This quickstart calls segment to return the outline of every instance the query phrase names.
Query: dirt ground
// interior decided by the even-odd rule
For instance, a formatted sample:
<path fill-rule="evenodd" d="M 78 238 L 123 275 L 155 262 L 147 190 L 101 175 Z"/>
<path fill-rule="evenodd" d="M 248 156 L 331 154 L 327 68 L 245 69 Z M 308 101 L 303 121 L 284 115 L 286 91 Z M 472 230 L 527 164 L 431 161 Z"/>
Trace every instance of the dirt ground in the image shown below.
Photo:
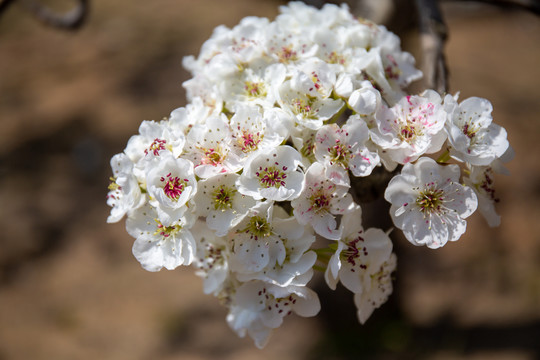
<path fill-rule="evenodd" d="M 450 36 L 447 47 L 451 92 L 460 91 L 462 99 L 473 95 L 488 98 L 494 105 L 494 121 L 506 128 L 517 156 L 508 166 L 513 175 L 496 177 L 503 225 L 491 230 L 478 214 L 469 221 L 468 232 L 460 240 L 436 251 L 412 246 L 402 239 L 395 240 L 399 261 L 394 293 L 389 302 L 376 312 L 364 327 L 357 324 L 351 295 L 340 288 L 334 293 L 315 281 L 324 308 L 317 318 L 288 317 L 264 350 L 257 350 L 249 339 L 240 339 L 225 325 L 225 311 L 213 297 L 203 295 L 201 282 L 189 268 L 148 274 L 131 255 L 132 240 L 121 223 L 110 225 L 105 223 L 109 210 L 105 202 L 112 155 L 122 151 L 129 137 L 136 133 L 142 119 L 160 119 L 186 103 L 181 83 L 189 77 L 180 65 L 183 56 L 195 53 L 217 24 L 233 25 L 248 14 L 274 18 L 279 1 L 214 0 L 94 1 L 86 24 L 80 31 L 69 33 L 45 27 L 16 5 L 0 16 L 0 360 L 245 359 L 536 359 L 540 358 L 540 143 L 540 19 L 528 13 L 479 5 L 468 6 L 444 5 Z"/>

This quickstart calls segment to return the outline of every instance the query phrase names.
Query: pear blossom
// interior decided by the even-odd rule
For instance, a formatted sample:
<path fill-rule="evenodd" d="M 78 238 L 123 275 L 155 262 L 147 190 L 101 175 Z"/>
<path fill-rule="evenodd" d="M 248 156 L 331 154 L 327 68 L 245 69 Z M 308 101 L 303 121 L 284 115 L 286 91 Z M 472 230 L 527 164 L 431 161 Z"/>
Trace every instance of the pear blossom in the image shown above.
<path fill-rule="evenodd" d="M 140 185 L 133 173 L 133 164 L 127 155 L 121 153 L 114 156 L 110 161 L 114 176 L 109 186 L 109 191 L 107 197 L 107 204 L 112 207 L 110 214 L 106 221 L 109 223 L 117 223 L 123 216 L 140 207 L 146 202 L 146 196 L 142 193 Z"/>
<path fill-rule="evenodd" d="M 203 284 L 203 293 L 212 295 L 228 310 L 227 323 L 241 338 L 248 334 L 259 348 L 265 347 L 273 330 L 279 327 L 286 315 L 315 316 L 321 307 L 316 293 L 308 287 L 316 271 L 323 272 L 327 285 L 334 290 L 339 282 L 353 293 L 359 322 L 364 324 L 374 310 L 384 303 L 392 291 L 392 275 L 397 263 L 389 233 L 377 228 L 363 228 L 360 202 L 373 197 L 385 186 L 384 198 L 391 203 L 389 216 L 411 244 L 438 248 L 459 239 L 466 229 L 466 219 L 478 208 L 492 227 L 501 223 L 495 209 L 494 174 L 508 174 L 505 164 L 513 156 L 504 129 L 492 122 L 490 102 L 474 97 L 459 103 L 457 95 L 443 98 L 432 89 L 415 96 L 406 87 L 421 76 L 412 56 L 401 49 L 399 38 L 381 25 L 353 16 L 346 5 L 325 4 L 320 10 L 297 0 L 283 6 L 275 20 L 250 16 L 232 28 L 218 26 L 196 56 L 186 56 L 182 63 L 193 77 L 183 83 L 188 102 L 161 121 L 142 121 L 138 133 L 130 138 L 124 151 L 111 159 L 112 176 L 106 203 L 112 207 L 107 222 L 117 222 L 126 215 L 126 231 L 135 238 L 131 252 L 148 272 L 193 265 Z M 386 181 L 401 164 L 401 173 Z"/>
<path fill-rule="evenodd" d="M 310 76 L 300 71 L 296 71 L 292 79 L 286 81 L 278 87 L 279 96 L 278 102 L 282 109 L 286 111 L 291 116 L 299 126 L 314 130 L 318 130 L 323 125 L 325 121 L 331 118 L 344 106 L 344 102 L 339 99 L 333 99 L 329 97 L 323 97 L 317 90 L 316 84 Z"/>
<path fill-rule="evenodd" d="M 377 89 L 374 88 L 372 83 L 368 81 L 362 81 L 356 90 L 352 91 L 348 98 L 348 105 L 358 114 L 362 115 L 366 115 L 375 114 L 379 109 L 382 105 L 382 101 L 380 93 Z"/>
<path fill-rule="evenodd" d="M 439 165 L 432 158 L 422 157 L 415 164 L 409 163 L 404 166 L 400 175 L 396 175 L 389 183 L 384 195 L 385 199 L 391 203 L 390 214 L 396 227 L 402 230 L 406 238 L 415 245 L 424 245 L 434 249 L 444 246 L 448 241 L 456 241 L 466 230 L 466 218 L 476 210 L 478 204 L 477 197 L 472 189 L 459 183 L 460 171 L 458 165 Z"/>
<path fill-rule="evenodd" d="M 473 166 L 468 177 L 464 177 L 464 183 L 468 186 L 473 189 L 478 199 L 478 209 L 488 223 L 489 227 L 496 227 L 500 225 L 501 218 L 497 213 L 495 209 L 495 204 L 499 202 L 499 200 L 495 193 L 494 182 L 494 170 L 488 166 Z"/>
<path fill-rule="evenodd" d="M 275 89 L 285 81 L 287 74 L 287 69 L 282 63 L 263 65 L 252 68 L 247 68 L 236 76 L 221 82 L 219 85 L 221 96 L 226 103 L 227 108 L 231 110 L 237 111 L 236 106 L 247 104 L 259 105 L 265 109 L 272 108 L 277 100 L 277 95 Z"/>
<path fill-rule="evenodd" d="M 292 147 L 284 145 L 252 157 L 249 162 L 245 165 L 244 170 L 237 182 L 238 190 L 241 194 L 250 196 L 257 200 L 266 199 L 278 201 L 290 200 L 298 197 L 303 186 L 304 180 L 304 175 L 299 167 L 301 164 L 301 155 Z"/>
<path fill-rule="evenodd" d="M 263 348 L 269 340 L 272 330 L 280 326 L 285 316 L 295 313 L 300 316 L 307 317 L 315 316 L 320 311 L 320 303 L 317 294 L 307 287 L 290 285 L 285 287 L 278 286 L 255 280 L 243 283 L 236 289 L 227 319 L 229 325 L 241 338 L 247 334 L 255 341 L 255 345 L 259 348 Z"/>
<path fill-rule="evenodd" d="M 230 265 L 233 270 L 240 273 L 255 273 L 260 271 L 268 265 L 276 263 L 282 265 L 286 257 L 286 250 L 282 238 L 287 238 L 287 234 L 279 234 L 273 216 L 274 207 L 273 202 L 267 201 L 260 203 L 253 207 L 240 223 L 228 235 L 231 245 L 231 252 Z M 277 219 L 278 225 L 281 220 Z"/>
<path fill-rule="evenodd" d="M 451 146 L 450 151 L 450 155 L 458 160 L 466 162 L 476 166 L 487 166 L 505 153 L 509 146 L 505 129 L 492 122 L 492 105 L 488 100 L 476 97 L 472 97 L 465 100 L 458 105 L 454 97 L 447 95 L 445 98 L 445 106 L 448 112 L 448 120 L 446 124 L 446 130 L 448 134 L 448 140 Z"/>
<path fill-rule="evenodd" d="M 227 173 L 222 175 L 218 175 L 198 182 L 198 191 L 194 201 L 197 205 L 197 214 L 206 218 L 206 223 L 209 228 L 215 231 L 217 236 L 225 236 L 229 230 L 235 226 L 245 217 L 248 212 L 257 202 L 251 197 L 241 194 L 234 185 L 240 176 L 234 173 Z"/>
<path fill-rule="evenodd" d="M 321 163 L 325 165 L 327 177 L 337 184 L 347 186 L 350 184 L 348 174 L 349 169 L 354 176 L 368 176 L 379 162 L 379 158 L 377 153 L 371 151 L 364 145 L 369 138 L 369 131 L 367 126 L 363 120 L 357 115 L 353 115 L 348 120 L 346 124 L 340 127 L 336 124 L 325 125 L 319 129 L 316 135 L 315 148 L 315 158 Z"/>
<path fill-rule="evenodd" d="M 226 238 L 215 235 L 205 223 L 201 220 L 197 220 L 191 229 L 194 238 L 197 245 L 196 253 L 193 261 L 197 270 L 196 274 L 203 278 L 203 292 L 206 294 L 218 294 L 223 290 L 226 285 L 226 281 L 230 278 L 230 271 L 228 263 L 228 259 L 230 255 L 230 251 Z"/>
<path fill-rule="evenodd" d="M 300 224 L 310 224 L 317 234 L 332 240 L 338 240 L 341 236 L 341 230 L 337 228 L 337 224 L 335 216 L 344 214 L 353 210 L 354 206 L 353 200 L 347 186 L 337 184 L 327 177 L 324 166 L 320 162 L 315 162 L 307 169 L 304 189 L 298 198 L 291 202 L 294 215 Z"/>
<path fill-rule="evenodd" d="M 382 108 L 376 116 L 377 124 L 376 128 L 371 129 L 371 140 L 387 152 L 391 159 L 402 164 L 417 160 L 419 156 L 436 152 L 440 150 L 446 138 L 446 134 L 443 129 L 446 121 L 446 113 L 441 104 L 440 96 L 435 91 L 427 91 L 421 96 L 407 96 L 403 98 L 392 108 Z"/>
<path fill-rule="evenodd" d="M 386 302 L 393 290 L 391 274 L 395 271 L 397 263 L 397 257 L 393 252 L 387 261 L 382 264 L 379 270 L 371 275 L 369 281 L 366 282 L 361 293 L 355 293 L 354 298 L 354 302 L 357 309 L 357 316 L 360 323 L 364 324 L 371 315 L 374 310 Z"/>
<path fill-rule="evenodd" d="M 176 158 L 182 153 L 185 142 L 184 134 L 173 131 L 166 122 L 143 121 L 139 128 L 139 135 L 135 135 L 130 138 L 124 151 L 133 162 L 136 163 L 143 158 L 148 157 L 158 156 L 164 151 L 170 151 Z"/>
<path fill-rule="evenodd" d="M 226 116 L 222 113 L 220 117 L 209 117 L 205 124 L 197 124 L 192 127 L 187 136 L 186 152 L 185 157 L 194 163 L 195 170 L 195 174 L 202 178 L 208 178 L 219 174 L 238 171 L 242 166 L 240 160 L 236 154 L 231 151 L 232 135 Z"/>
<path fill-rule="evenodd" d="M 136 238 L 132 250 L 133 254 L 145 270 L 155 272 L 164 268 L 172 270 L 181 265 L 189 265 L 193 261 L 197 246 L 193 237 L 189 229 L 193 224 L 195 217 L 188 212 L 177 220 L 167 225 L 165 225 L 161 222 L 155 209 L 148 204 L 134 211 L 132 215 L 128 217 L 126 224 L 126 228 L 129 234 Z"/>
<path fill-rule="evenodd" d="M 236 111 L 230 120 L 230 124 L 232 135 L 232 150 L 236 153 L 239 158 L 243 159 L 265 151 L 269 151 L 280 145 L 289 135 L 286 127 L 280 126 L 284 121 L 284 113 L 273 109 L 269 109 L 263 112 L 259 106 L 242 104 L 236 107 Z"/>
<path fill-rule="evenodd" d="M 309 251 L 310 247 L 315 241 L 315 237 L 310 229 L 299 224 L 295 217 L 289 217 L 283 210 L 280 218 L 279 214 L 280 208 L 276 207 L 274 210 L 273 232 L 279 237 L 283 244 L 285 249 L 285 258 L 282 263 L 276 262 L 269 262 L 261 271 L 254 273 L 241 273 L 237 274 L 237 278 L 242 281 L 256 280 L 260 280 L 280 286 L 299 285 L 304 285 L 311 279 L 313 272 L 312 268 L 317 258 L 315 252 Z"/>
<path fill-rule="evenodd" d="M 361 224 L 361 208 L 357 207 L 354 211 L 343 216 L 340 227 L 342 235 L 340 240 L 338 240 L 336 252 L 331 256 L 325 275 L 325 280 L 331 289 L 335 289 L 338 279 L 348 289 L 356 294 L 363 292 L 365 287 L 370 288 L 371 276 L 380 270 L 381 265 L 390 258 L 392 251 L 392 243 L 388 235 L 379 229 L 371 228 L 365 232 Z"/>
<path fill-rule="evenodd" d="M 165 226 L 169 226 L 184 214 L 187 209 L 188 203 L 196 193 L 197 189 L 193 165 L 190 161 L 183 158 L 175 158 L 171 153 L 167 153 L 155 160 L 153 166 L 150 166 L 146 175 L 147 190 L 150 198 L 149 203 L 156 208 L 160 220 Z"/>

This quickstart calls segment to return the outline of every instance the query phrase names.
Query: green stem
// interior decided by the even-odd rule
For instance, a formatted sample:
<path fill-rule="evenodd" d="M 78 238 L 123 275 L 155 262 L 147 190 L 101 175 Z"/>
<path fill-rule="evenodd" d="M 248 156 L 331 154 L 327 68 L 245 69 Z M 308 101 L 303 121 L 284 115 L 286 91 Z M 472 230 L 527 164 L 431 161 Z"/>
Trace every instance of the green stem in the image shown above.
<path fill-rule="evenodd" d="M 446 150 L 436 161 L 439 163 L 443 164 L 446 163 L 450 160 L 450 157 L 449 150 Z"/>

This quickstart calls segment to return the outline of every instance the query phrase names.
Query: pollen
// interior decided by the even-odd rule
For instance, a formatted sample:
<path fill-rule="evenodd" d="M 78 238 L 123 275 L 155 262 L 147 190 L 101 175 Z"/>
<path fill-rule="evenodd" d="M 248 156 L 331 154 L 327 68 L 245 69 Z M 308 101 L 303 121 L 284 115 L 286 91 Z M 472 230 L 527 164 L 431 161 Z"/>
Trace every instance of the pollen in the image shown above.
<path fill-rule="evenodd" d="M 351 153 L 349 149 L 351 147 L 344 144 L 338 140 L 336 140 L 336 144 L 328 149 L 327 150 L 330 156 L 330 163 L 333 164 L 335 163 L 340 165 L 345 168 L 348 168 L 348 163 L 350 156 L 351 158 Z"/>
<path fill-rule="evenodd" d="M 308 96 L 307 99 L 296 98 L 292 100 L 292 107 L 295 114 L 300 115 L 306 118 L 312 118 L 316 116 L 318 110 L 314 108 L 314 104 L 316 99 L 317 98 Z"/>
<path fill-rule="evenodd" d="M 249 132 L 245 130 L 242 130 L 242 135 L 238 138 L 238 142 L 240 146 L 242 151 L 245 153 L 247 153 L 257 149 L 262 137 L 258 132 L 255 134 Z"/>
<path fill-rule="evenodd" d="M 245 84 L 244 89 L 248 97 L 257 98 L 266 96 L 267 93 L 265 84 L 261 82 L 254 82 L 246 81 Z"/>
<path fill-rule="evenodd" d="M 214 207 L 215 210 L 220 210 L 224 211 L 232 208 L 232 199 L 235 194 L 237 190 L 233 188 L 227 187 L 224 184 L 214 191 L 212 195 Z"/>
<path fill-rule="evenodd" d="M 179 199 L 185 188 L 187 184 L 188 179 L 182 179 L 176 176 L 174 178 L 170 173 L 165 177 L 161 177 L 161 182 L 164 182 L 163 190 L 166 196 L 175 201 Z"/>
<path fill-rule="evenodd" d="M 225 157 L 225 156 L 220 148 L 210 148 L 208 149 L 204 149 L 204 156 L 202 160 L 202 164 L 216 166 L 220 164 L 224 161 Z"/>
<path fill-rule="evenodd" d="M 160 235 L 166 238 L 177 234 L 182 228 L 180 225 L 164 226 L 158 219 L 154 219 L 155 222 L 157 227 L 155 233 L 154 231 L 154 235 Z"/>
<path fill-rule="evenodd" d="M 151 144 L 148 149 L 144 150 L 146 156 L 149 152 L 156 156 L 160 155 L 159 154 L 159 151 L 167 149 L 166 148 L 166 140 L 164 140 L 156 138 Z"/>
<path fill-rule="evenodd" d="M 444 191 L 440 189 L 426 188 L 428 189 L 422 190 L 416 200 L 417 205 L 424 214 L 436 212 L 441 212 L 444 199 Z"/>
<path fill-rule="evenodd" d="M 260 237 L 264 238 L 270 236 L 272 233 L 272 229 L 269 223 L 263 218 L 259 216 L 255 216 L 250 219 L 248 226 L 244 230 L 245 232 L 250 233 L 254 235 L 256 239 Z"/>
<path fill-rule="evenodd" d="M 273 166 L 269 167 L 261 168 L 254 174 L 259 178 L 259 182 L 262 187 L 268 188 L 273 187 L 278 188 L 286 185 L 285 180 L 287 177 L 286 173 Z"/>

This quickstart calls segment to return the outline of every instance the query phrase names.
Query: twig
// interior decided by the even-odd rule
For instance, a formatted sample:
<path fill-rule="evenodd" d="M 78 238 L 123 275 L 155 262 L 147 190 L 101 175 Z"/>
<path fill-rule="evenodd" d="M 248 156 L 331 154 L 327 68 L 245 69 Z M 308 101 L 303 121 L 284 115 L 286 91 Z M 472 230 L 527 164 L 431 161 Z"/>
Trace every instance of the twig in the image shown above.
<path fill-rule="evenodd" d="M 74 0 L 77 4 L 69 11 L 63 14 L 56 13 L 46 6 L 35 0 L 20 0 L 23 6 L 39 20 L 47 25 L 63 29 L 78 29 L 84 22 L 87 16 L 89 8 L 89 0 Z M 5 0 L 0 3 L 0 14 L 11 4 L 17 0 Z"/>
<path fill-rule="evenodd" d="M 444 45 L 447 38 L 447 28 L 444 22 L 439 5 L 438 0 L 415 0 L 419 18 L 419 26 L 422 51 L 422 66 L 427 87 L 437 90 L 440 94 L 446 92 L 448 88 L 448 73 L 444 51 Z"/>

